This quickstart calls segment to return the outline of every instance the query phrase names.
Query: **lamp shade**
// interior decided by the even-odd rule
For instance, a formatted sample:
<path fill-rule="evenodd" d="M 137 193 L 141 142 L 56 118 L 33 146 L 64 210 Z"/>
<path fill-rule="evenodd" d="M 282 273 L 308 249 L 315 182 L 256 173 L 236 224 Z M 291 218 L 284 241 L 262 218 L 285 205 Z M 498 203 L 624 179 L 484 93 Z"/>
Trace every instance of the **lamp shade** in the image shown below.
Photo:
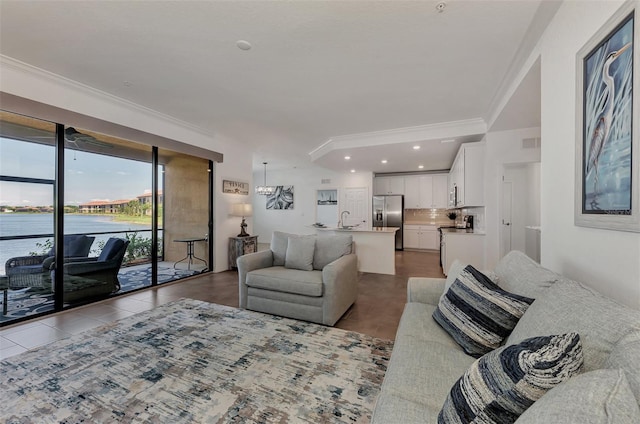
<path fill-rule="evenodd" d="M 248 203 L 240 203 L 236 204 L 233 204 L 232 207 L 231 215 L 234 216 L 244 217 L 248 217 L 252 216 L 252 204 Z"/>

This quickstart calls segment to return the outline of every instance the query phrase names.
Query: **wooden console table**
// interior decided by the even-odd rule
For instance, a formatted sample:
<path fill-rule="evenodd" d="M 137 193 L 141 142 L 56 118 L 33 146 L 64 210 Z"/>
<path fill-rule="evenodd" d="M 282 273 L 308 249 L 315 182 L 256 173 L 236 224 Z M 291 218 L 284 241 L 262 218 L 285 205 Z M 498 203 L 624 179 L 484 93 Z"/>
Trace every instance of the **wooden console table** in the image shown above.
<path fill-rule="evenodd" d="M 258 236 L 249 236 L 245 237 L 229 237 L 229 252 L 228 256 L 229 264 L 229 269 L 237 269 L 236 259 L 245 254 L 257 252 L 258 241 L 257 243 Z"/>

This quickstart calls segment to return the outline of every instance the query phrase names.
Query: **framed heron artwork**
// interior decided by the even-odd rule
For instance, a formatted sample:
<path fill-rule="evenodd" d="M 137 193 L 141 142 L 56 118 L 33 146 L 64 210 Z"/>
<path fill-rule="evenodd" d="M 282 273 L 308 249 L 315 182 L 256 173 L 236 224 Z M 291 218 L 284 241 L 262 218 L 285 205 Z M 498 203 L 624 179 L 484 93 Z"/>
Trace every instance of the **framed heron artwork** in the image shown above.
<path fill-rule="evenodd" d="M 638 147 L 638 115 L 640 111 L 634 85 L 638 86 L 638 70 L 634 68 L 638 58 L 634 2 L 629 0 L 587 43 L 577 54 L 576 168 L 575 225 L 626 231 L 640 231 Z"/>

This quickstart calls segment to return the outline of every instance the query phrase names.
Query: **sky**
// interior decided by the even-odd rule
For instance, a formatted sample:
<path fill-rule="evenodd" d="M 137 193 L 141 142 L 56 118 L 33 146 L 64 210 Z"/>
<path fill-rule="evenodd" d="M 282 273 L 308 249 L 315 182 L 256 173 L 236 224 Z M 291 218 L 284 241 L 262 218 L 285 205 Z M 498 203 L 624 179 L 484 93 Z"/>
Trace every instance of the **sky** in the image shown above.
<path fill-rule="evenodd" d="M 65 157 L 65 205 L 76 205 L 94 200 L 110 200 L 133 199 L 151 189 L 151 164 L 142 162 L 71 150 L 67 150 Z M 48 179 L 55 179 L 54 146 L 21 142 L 0 137 L 0 175 Z M 0 180 L 0 206 L 48 206 L 53 204 L 53 185 L 6 182 Z"/>

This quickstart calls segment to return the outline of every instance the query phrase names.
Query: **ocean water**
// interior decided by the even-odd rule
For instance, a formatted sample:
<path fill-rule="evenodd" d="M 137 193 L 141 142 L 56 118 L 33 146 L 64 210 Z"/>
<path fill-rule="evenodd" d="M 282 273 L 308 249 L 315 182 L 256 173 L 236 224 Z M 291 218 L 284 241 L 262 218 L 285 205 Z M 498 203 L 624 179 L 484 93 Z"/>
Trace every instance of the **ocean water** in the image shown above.
<path fill-rule="evenodd" d="M 116 221 L 111 216 L 81 214 L 75 215 L 71 214 L 64 217 L 65 233 L 70 234 L 80 233 L 90 235 L 94 232 L 117 232 L 117 234 L 96 235 L 92 247 L 91 256 L 98 255 L 100 250 L 97 243 L 104 241 L 111 237 L 124 237 L 125 233 L 151 229 L 151 225 L 138 224 Z M 0 233 L 1 237 L 24 235 L 53 234 L 53 214 L 45 213 L 30 214 L 10 213 L 0 213 Z M 38 248 L 37 243 L 45 243 L 47 239 L 53 240 L 53 237 L 16 240 L 6 240 L 0 241 L 0 275 L 5 275 L 5 262 L 12 257 L 28 255 L 32 252 L 41 252 L 44 248 Z M 142 232 L 140 236 L 151 237 L 151 231 Z"/>

